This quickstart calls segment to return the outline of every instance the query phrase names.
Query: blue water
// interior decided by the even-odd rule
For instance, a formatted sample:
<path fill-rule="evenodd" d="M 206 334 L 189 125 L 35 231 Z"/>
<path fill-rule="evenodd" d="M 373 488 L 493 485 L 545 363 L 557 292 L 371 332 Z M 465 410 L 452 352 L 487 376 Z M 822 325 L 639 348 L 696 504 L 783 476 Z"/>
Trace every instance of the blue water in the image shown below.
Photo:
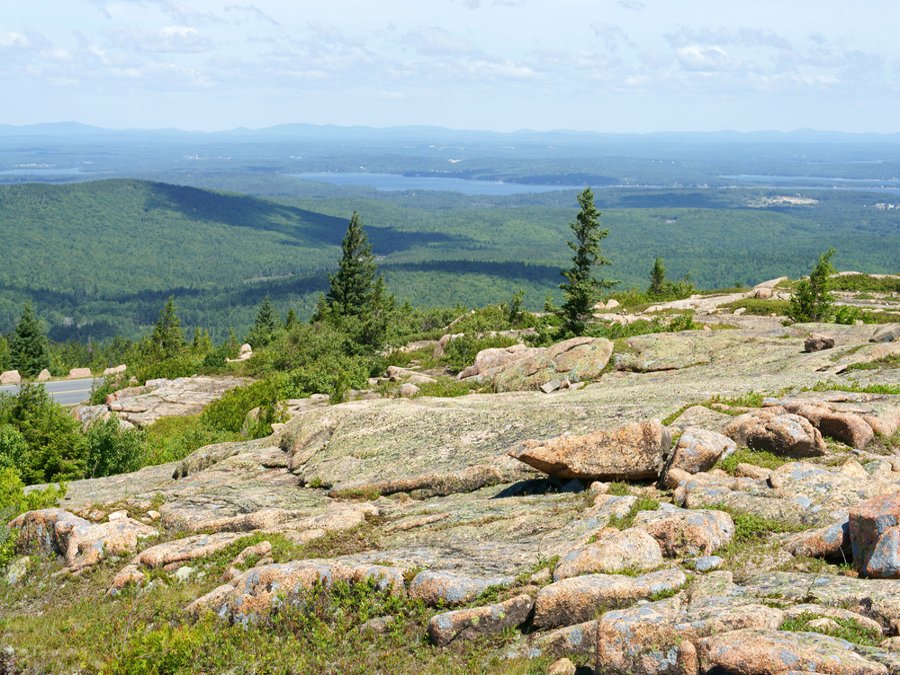
<path fill-rule="evenodd" d="M 435 176 L 431 177 L 405 176 L 397 174 L 320 172 L 310 173 L 290 174 L 297 178 L 342 186 L 361 186 L 370 187 L 383 192 L 420 190 L 425 191 L 439 191 L 454 192 L 469 195 L 479 195 L 502 196 L 566 190 L 581 190 L 584 186 L 550 185 L 534 185 L 478 180 L 470 180 L 451 177 Z"/>
<path fill-rule="evenodd" d="M 0 175 L 23 176 L 58 176 L 75 175 L 83 173 L 82 169 L 78 167 L 68 168 L 46 167 L 24 167 L 8 170 L 0 170 Z"/>

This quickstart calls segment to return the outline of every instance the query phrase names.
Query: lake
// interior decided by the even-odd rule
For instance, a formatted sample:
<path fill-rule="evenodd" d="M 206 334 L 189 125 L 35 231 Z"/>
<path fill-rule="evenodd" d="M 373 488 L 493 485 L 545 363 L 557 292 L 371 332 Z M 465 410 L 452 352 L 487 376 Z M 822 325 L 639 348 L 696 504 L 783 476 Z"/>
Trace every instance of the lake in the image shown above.
<path fill-rule="evenodd" d="M 372 173 L 361 173 L 316 172 L 310 173 L 289 174 L 294 177 L 306 180 L 321 182 L 339 186 L 361 186 L 373 188 L 377 191 L 389 192 L 404 191 L 437 191 L 454 192 L 469 195 L 480 195 L 501 196 L 569 190 L 582 190 L 584 186 L 525 184 L 511 183 L 496 181 L 470 180 L 446 176 L 407 176 L 396 174 Z"/>

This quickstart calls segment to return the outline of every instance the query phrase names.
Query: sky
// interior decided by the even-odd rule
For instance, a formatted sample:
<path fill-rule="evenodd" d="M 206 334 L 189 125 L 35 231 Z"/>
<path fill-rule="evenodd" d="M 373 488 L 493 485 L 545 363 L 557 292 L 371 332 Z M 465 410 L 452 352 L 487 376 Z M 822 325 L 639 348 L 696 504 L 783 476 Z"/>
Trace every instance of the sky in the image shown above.
<path fill-rule="evenodd" d="M 462 129 L 570 129 L 615 132 L 812 129 L 892 133 L 900 131 L 900 4 L 893 0 L 393 0 L 0 0 L 0 124 L 75 121 L 110 128 L 177 128 L 209 131 L 290 123 L 384 126 L 431 125 Z"/>

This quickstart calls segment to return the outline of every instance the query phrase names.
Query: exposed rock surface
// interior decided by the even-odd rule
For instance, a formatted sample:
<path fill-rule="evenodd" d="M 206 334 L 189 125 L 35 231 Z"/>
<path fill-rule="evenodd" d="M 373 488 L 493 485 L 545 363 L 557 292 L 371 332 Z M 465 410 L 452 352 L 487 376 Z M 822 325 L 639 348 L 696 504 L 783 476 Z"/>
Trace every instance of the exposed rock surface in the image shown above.
<path fill-rule="evenodd" d="M 446 646 L 456 641 L 470 640 L 476 637 L 497 633 L 509 628 L 514 628 L 525 622 L 534 604 L 532 597 L 522 594 L 501 603 L 475 608 L 458 610 L 435 615 L 428 623 L 428 634 L 433 643 L 438 646 Z"/>
<path fill-rule="evenodd" d="M 411 582 L 409 590 L 410 597 L 421 600 L 429 606 L 449 605 L 450 606 L 462 604 L 473 600 L 492 587 L 507 587 L 514 581 L 509 577 L 475 578 L 452 573 L 426 570 L 418 574 Z"/>
<path fill-rule="evenodd" d="M 769 451 L 789 457 L 811 457 L 825 454 L 826 447 L 821 434 L 807 419 L 794 414 L 786 413 L 784 409 L 773 407 L 747 413 L 736 418 L 725 430 L 725 434 L 744 447 Z"/>
<path fill-rule="evenodd" d="M 0 373 L 0 385 L 16 385 L 20 384 L 22 379 L 20 373 L 16 370 L 11 370 Z"/>
<path fill-rule="evenodd" d="M 677 468 L 691 474 L 707 471 L 713 467 L 719 459 L 723 459 L 731 455 L 736 449 L 736 443 L 726 436 L 717 432 L 695 427 L 686 427 L 665 464 L 660 477 L 661 482 L 665 482 L 665 475 L 672 468 Z"/>
<path fill-rule="evenodd" d="M 555 581 L 585 574 L 596 573 L 614 574 L 624 571 L 646 571 L 660 566 L 663 562 L 662 552 L 658 543 L 652 536 L 639 529 L 629 529 L 602 538 L 598 541 L 577 549 L 561 559 L 554 571 L 553 577 Z"/>
<path fill-rule="evenodd" d="M 510 456 L 552 476 L 569 479 L 576 478 L 584 480 L 633 480 L 657 477 L 664 456 L 672 445 L 669 431 L 657 420 L 647 422 L 633 423 L 607 431 L 600 431 L 582 436 L 565 436 L 545 441 L 527 441 L 509 452 Z"/>
<path fill-rule="evenodd" d="M 849 533 L 855 566 L 861 574 L 876 578 L 900 578 L 900 492 L 875 497 L 851 509 L 849 519 Z"/>
<path fill-rule="evenodd" d="M 808 353 L 820 351 L 833 348 L 835 343 L 834 338 L 828 335 L 817 333 L 812 333 L 804 342 L 804 351 Z"/>

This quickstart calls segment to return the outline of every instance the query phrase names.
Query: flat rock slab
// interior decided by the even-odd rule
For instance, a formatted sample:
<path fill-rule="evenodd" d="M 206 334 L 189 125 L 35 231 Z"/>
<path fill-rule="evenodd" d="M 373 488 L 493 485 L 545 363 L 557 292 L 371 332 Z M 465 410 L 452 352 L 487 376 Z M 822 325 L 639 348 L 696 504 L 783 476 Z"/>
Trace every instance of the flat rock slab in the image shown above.
<path fill-rule="evenodd" d="M 518 627 L 526 621 L 534 604 L 533 599 L 528 595 L 522 594 L 503 602 L 487 606 L 457 610 L 436 615 L 429 620 L 427 631 L 432 643 L 441 648 L 455 642 L 470 640 L 477 637 L 499 633 L 506 629 Z"/>
<path fill-rule="evenodd" d="M 533 625 L 537 628 L 552 628 L 581 623 L 593 618 L 599 611 L 631 603 L 643 598 L 648 598 L 657 593 L 677 590 L 688 581 L 680 569 L 658 571 L 635 577 L 616 575 L 592 574 L 557 581 L 541 589 L 536 598 Z"/>
<path fill-rule="evenodd" d="M 450 606 L 462 604 L 474 600 L 480 595 L 492 587 L 506 587 L 512 584 L 514 580 L 510 577 L 475 578 L 448 572 L 425 570 L 414 577 L 409 588 L 409 594 L 411 598 L 421 600 L 428 606 Z"/>
<path fill-rule="evenodd" d="M 598 431 L 582 436 L 564 436 L 546 441 L 528 441 L 509 451 L 510 456 L 552 476 L 565 479 L 600 480 L 636 480 L 657 477 L 663 458 L 671 446 L 671 436 L 667 428 L 656 420 L 629 424 L 606 431 Z"/>
<path fill-rule="evenodd" d="M 573 551 L 561 559 L 554 570 L 553 577 L 555 581 L 592 573 L 616 574 L 625 571 L 646 571 L 660 566 L 663 562 L 662 552 L 658 543 L 651 535 L 641 529 L 630 529 L 601 538 L 598 542 L 588 544 Z"/>
<path fill-rule="evenodd" d="M 781 407 L 765 408 L 738 416 L 725 430 L 725 434 L 741 446 L 753 449 L 769 451 L 784 456 L 800 458 L 825 455 L 826 447 L 820 431 L 813 426 L 806 418 L 786 412 Z"/>
<path fill-rule="evenodd" d="M 708 556 L 725 546 L 732 540 L 735 532 L 734 522 L 728 513 L 720 510 L 681 509 L 670 504 L 661 504 L 659 509 L 652 511 L 641 511 L 635 516 L 634 526 L 645 531 L 657 541 L 663 554 L 668 557 Z"/>

